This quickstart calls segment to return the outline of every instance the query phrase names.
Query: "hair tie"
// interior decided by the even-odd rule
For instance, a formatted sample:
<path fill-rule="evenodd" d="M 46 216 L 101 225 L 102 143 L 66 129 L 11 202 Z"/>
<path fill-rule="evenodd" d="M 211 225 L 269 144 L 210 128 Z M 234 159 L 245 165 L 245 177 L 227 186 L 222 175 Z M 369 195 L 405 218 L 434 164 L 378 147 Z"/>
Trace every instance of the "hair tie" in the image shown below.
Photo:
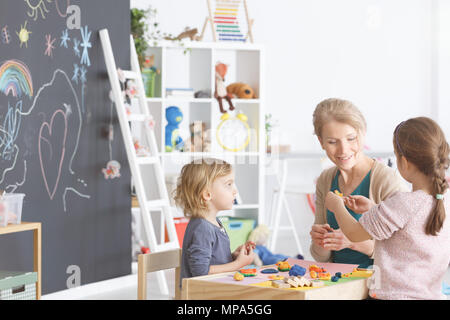
<path fill-rule="evenodd" d="M 443 200 L 444 196 L 443 198 L 443 194 L 436 194 L 436 199 L 439 200 Z"/>

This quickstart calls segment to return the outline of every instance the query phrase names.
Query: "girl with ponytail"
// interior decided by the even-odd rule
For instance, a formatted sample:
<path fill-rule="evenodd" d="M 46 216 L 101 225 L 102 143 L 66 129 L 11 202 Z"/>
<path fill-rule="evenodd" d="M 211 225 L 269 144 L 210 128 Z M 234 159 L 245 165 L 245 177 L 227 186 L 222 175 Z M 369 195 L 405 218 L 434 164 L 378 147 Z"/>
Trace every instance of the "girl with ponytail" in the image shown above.
<path fill-rule="evenodd" d="M 376 206 L 368 197 L 352 196 L 342 198 L 331 192 L 326 195 L 325 206 L 334 213 L 342 230 L 349 240 L 356 242 L 375 239 L 374 263 L 378 286 L 369 290 L 370 296 L 379 299 L 446 299 L 441 292 L 441 284 L 450 263 L 450 220 L 447 215 L 450 211 L 450 192 L 447 192 L 449 186 L 445 176 L 450 163 L 449 155 L 450 149 L 442 130 L 436 122 L 426 117 L 418 117 L 401 122 L 394 131 L 393 143 L 398 169 L 403 178 L 412 184 L 412 192 L 398 192 Z M 363 215 L 358 221 L 349 214 L 347 208 Z"/>

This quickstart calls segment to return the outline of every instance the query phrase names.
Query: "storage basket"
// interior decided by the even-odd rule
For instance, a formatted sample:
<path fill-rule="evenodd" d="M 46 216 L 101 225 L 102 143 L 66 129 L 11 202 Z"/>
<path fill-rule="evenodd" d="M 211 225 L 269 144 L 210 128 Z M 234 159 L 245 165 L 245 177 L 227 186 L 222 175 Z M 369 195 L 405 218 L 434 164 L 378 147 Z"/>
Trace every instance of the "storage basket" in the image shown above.
<path fill-rule="evenodd" d="M 247 241 L 249 235 L 255 227 L 256 221 L 253 219 L 233 217 L 221 217 L 219 218 L 223 225 L 229 237 L 230 241 L 230 248 L 232 252 L 239 246 L 243 244 Z"/>
<path fill-rule="evenodd" d="M 0 271 L 0 300 L 36 300 L 36 292 L 37 272 L 32 272 L 25 273 L 21 272 Z"/>

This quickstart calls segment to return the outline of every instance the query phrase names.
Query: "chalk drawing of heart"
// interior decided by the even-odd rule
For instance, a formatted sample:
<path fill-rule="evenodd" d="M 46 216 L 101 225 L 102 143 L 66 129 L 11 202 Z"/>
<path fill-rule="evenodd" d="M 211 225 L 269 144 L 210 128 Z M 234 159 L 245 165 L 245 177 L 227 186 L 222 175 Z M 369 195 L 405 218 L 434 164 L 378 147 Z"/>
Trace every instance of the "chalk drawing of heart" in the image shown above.
<path fill-rule="evenodd" d="M 38 145 L 40 162 L 43 179 L 48 193 L 51 200 L 52 200 L 54 196 L 57 189 L 61 173 L 61 171 L 65 153 L 65 148 L 67 132 L 67 118 L 65 113 L 60 109 L 59 109 L 52 115 L 50 123 L 43 122 L 40 128 Z M 41 144 L 43 140 L 49 144 L 49 140 L 42 136 L 45 127 L 49 136 L 52 136 L 53 124 L 55 117 L 59 114 L 62 116 L 64 121 L 64 133 L 62 142 L 61 146 L 50 146 L 53 154 L 56 156 L 59 154 L 58 150 L 61 150 L 61 154 L 57 168 L 57 177 L 54 185 L 51 191 L 48 184 L 46 170 L 52 170 L 56 168 L 46 165 L 45 167 L 42 155 Z"/>

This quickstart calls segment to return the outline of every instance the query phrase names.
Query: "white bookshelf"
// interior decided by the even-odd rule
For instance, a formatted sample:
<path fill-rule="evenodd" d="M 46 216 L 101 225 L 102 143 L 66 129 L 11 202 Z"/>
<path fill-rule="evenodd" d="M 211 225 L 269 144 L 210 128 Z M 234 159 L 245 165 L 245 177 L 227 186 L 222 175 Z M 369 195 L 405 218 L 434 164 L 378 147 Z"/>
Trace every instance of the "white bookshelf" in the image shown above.
<path fill-rule="evenodd" d="M 236 184 L 243 202 L 234 206 L 232 211 L 224 211 L 219 214 L 257 219 L 257 223 L 264 223 L 265 148 L 265 126 L 263 69 L 264 51 L 262 46 L 254 44 L 248 44 L 217 42 L 213 43 L 203 42 L 187 42 L 182 45 L 175 42 L 161 42 L 156 46 L 150 47 L 147 54 L 155 56 L 155 67 L 162 71 L 159 77 L 160 85 L 156 85 L 155 97 L 148 97 L 147 102 L 155 121 L 155 132 L 162 163 L 166 176 L 173 176 L 179 173 L 183 165 L 195 159 L 203 157 L 212 157 L 222 159 L 232 164 L 235 170 Z M 220 122 L 220 112 L 218 103 L 214 97 L 215 79 L 215 66 L 218 60 L 228 65 L 228 71 L 224 81 L 226 85 L 236 82 L 244 82 L 251 86 L 256 95 L 256 99 L 232 99 L 236 111 L 242 111 L 248 118 L 248 123 L 253 132 L 249 145 L 243 150 L 236 152 L 227 151 L 220 146 L 216 138 L 216 129 Z M 183 120 L 180 124 L 180 133 L 184 141 L 189 135 L 189 124 L 199 120 L 205 122 L 207 130 L 211 130 L 211 152 L 165 152 L 165 127 L 167 123 L 165 116 L 165 109 L 173 105 L 178 106 L 183 113 Z M 207 98 L 171 97 L 166 97 L 166 88 L 193 88 L 194 92 L 205 90 L 211 95 Z M 228 111 L 228 103 L 223 99 L 223 107 Z M 140 131 L 138 127 L 132 129 L 138 137 Z"/>

